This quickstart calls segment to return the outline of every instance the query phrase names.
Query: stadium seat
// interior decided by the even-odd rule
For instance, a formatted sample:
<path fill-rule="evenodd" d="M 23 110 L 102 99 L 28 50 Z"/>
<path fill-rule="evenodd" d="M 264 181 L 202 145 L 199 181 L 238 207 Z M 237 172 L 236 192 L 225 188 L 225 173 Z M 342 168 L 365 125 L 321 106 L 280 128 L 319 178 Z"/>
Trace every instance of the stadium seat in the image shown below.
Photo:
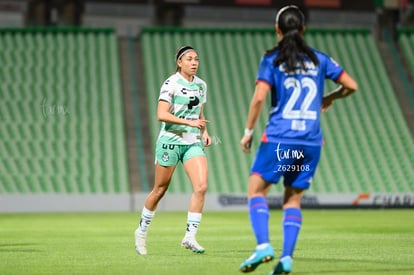
<path fill-rule="evenodd" d="M 414 75 L 414 54 L 413 50 L 414 46 L 414 29 L 400 29 L 398 32 L 398 41 L 402 50 L 405 60 L 409 67 L 411 71 L 412 75 Z"/>

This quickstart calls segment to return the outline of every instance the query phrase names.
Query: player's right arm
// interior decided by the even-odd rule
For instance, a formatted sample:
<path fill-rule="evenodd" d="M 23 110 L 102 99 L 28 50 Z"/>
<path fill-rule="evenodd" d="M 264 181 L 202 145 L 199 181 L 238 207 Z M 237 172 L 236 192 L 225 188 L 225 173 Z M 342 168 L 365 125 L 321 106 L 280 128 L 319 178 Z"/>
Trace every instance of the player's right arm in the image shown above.
<path fill-rule="evenodd" d="M 334 100 L 347 97 L 348 96 L 357 91 L 358 87 L 358 86 L 355 80 L 345 71 L 343 71 L 343 72 L 339 78 L 338 77 L 337 83 L 341 85 L 335 89 L 331 92 L 325 96 L 323 97 L 322 104 L 322 110 L 323 112 L 327 112 L 330 106 L 333 104 Z"/>
<path fill-rule="evenodd" d="M 266 100 L 266 97 L 270 89 L 269 83 L 262 81 L 258 81 L 256 84 L 255 91 L 251 100 L 247 119 L 245 127 L 246 131 L 247 131 L 242 138 L 240 142 L 242 149 L 242 151 L 247 153 L 251 151 L 250 150 L 252 140 L 252 136 L 253 130 L 258 119 L 262 111 L 264 104 Z M 247 133 L 250 129 L 251 133 Z"/>

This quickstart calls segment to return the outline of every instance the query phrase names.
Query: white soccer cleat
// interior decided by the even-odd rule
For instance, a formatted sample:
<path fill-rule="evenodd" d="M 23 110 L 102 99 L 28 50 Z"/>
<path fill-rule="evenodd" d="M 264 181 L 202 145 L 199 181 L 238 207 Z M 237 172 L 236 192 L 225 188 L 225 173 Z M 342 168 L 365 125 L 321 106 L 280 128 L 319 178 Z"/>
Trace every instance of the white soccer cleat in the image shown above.
<path fill-rule="evenodd" d="M 135 246 L 136 252 L 140 255 L 145 255 L 147 254 L 146 243 L 146 234 L 140 234 L 137 229 L 135 232 Z"/>
<path fill-rule="evenodd" d="M 198 243 L 195 239 L 196 238 L 186 238 L 186 237 L 182 240 L 181 245 L 181 246 L 192 251 L 196 253 L 204 253 L 205 249 L 199 244 Z"/>

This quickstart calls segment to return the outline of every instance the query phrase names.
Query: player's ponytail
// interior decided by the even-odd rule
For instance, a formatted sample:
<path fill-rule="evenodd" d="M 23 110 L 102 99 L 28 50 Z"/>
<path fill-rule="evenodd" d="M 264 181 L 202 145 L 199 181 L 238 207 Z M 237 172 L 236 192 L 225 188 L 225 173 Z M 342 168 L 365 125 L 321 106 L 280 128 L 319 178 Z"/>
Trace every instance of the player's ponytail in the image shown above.
<path fill-rule="evenodd" d="M 276 23 L 283 35 L 283 39 L 279 41 L 278 45 L 272 49 L 268 50 L 266 54 L 276 51 L 280 51 L 274 61 L 274 65 L 278 66 L 285 63 L 285 71 L 290 72 L 294 71 L 300 65 L 301 68 L 305 68 L 304 61 L 306 57 L 310 58 L 312 62 L 316 65 L 319 63 L 317 58 L 313 51 L 307 45 L 302 36 L 305 24 L 305 17 L 301 10 L 296 6 L 291 5 L 283 8 L 276 14 Z"/>

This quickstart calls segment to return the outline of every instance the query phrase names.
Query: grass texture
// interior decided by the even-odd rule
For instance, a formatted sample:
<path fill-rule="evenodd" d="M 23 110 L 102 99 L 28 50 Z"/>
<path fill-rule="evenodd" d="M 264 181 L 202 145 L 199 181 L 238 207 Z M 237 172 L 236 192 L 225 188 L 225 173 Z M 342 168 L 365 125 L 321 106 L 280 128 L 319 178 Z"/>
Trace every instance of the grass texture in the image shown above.
<path fill-rule="evenodd" d="M 181 247 L 180 243 L 186 226 L 186 212 L 157 212 L 150 229 L 147 242 L 148 255 L 140 256 L 135 253 L 133 233 L 139 221 L 139 213 L 53 213 L 19 214 L 0 214 L 0 274 L 134 274 L 145 275 L 180 274 L 222 275 L 241 274 L 238 269 L 241 262 L 251 255 L 256 243 L 250 226 L 247 212 L 205 212 L 199 229 L 198 242 L 206 248 L 205 254 L 195 254 Z M 303 224 L 294 257 L 292 274 L 368 274 L 414 274 L 414 210 L 303 210 Z M 281 211 L 272 209 L 270 219 L 271 241 L 278 255 L 282 246 Z M 268 274 L 276 263 L 275 260 L 258 267 L 252 274 Z"/>

